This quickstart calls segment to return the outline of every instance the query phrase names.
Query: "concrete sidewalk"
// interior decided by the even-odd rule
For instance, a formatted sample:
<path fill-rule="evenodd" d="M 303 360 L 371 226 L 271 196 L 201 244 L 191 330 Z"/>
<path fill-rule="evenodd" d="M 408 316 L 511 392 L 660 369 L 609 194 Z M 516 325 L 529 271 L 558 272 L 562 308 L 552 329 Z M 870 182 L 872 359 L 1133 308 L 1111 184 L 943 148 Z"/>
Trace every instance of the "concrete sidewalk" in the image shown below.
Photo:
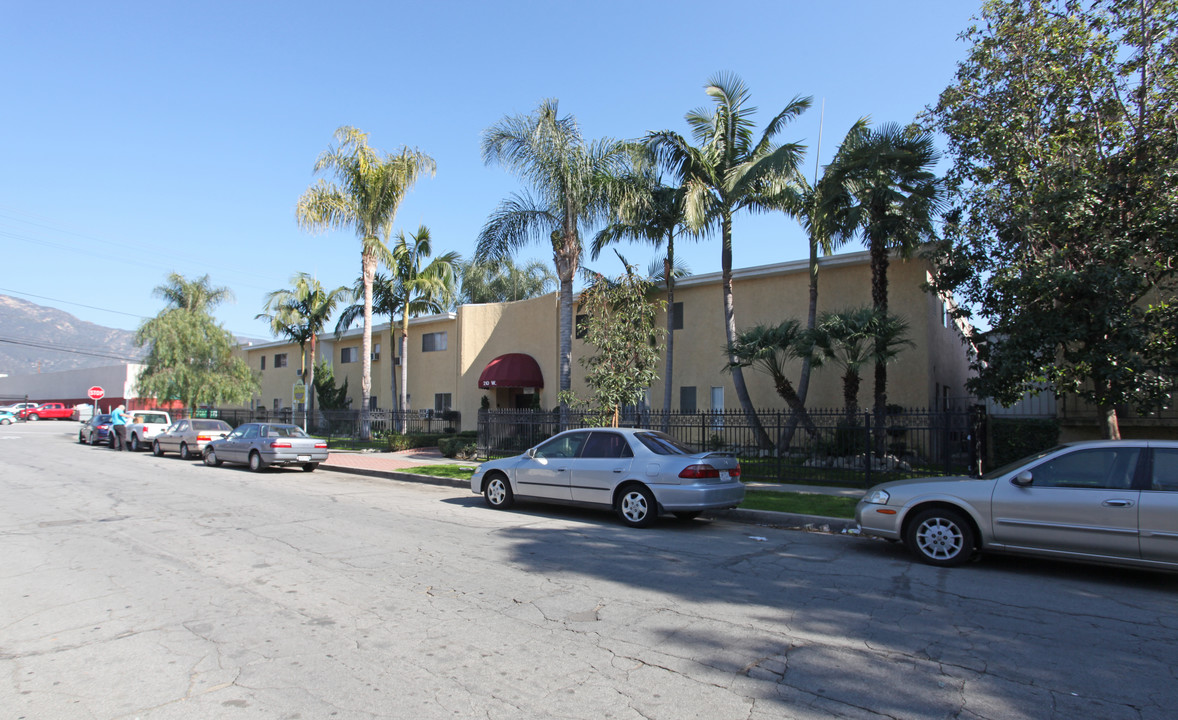
<path fill-rule="evenodd" d="M 469 481 L 409 473 L 405 469 L 432 464 L 458 464 L 474 467 L 478 464 L 444 457 L 436 448 L 421 448 L 412 450 L 395 452 L 345 451 L 332 450 L 327 461 L 319 465 L 322 470 L 453 487 L 470 493 Z M 837 518 L 744 509 L 706 511 L 703 516 L 756 525 L 838 533 L 857 530 L 857 523 L 852 519 Z M 746 488 L 758 490 L 823 494 L 857 498 L 863 494 L 863 490 L 809 485 L 748 482 Z"/>

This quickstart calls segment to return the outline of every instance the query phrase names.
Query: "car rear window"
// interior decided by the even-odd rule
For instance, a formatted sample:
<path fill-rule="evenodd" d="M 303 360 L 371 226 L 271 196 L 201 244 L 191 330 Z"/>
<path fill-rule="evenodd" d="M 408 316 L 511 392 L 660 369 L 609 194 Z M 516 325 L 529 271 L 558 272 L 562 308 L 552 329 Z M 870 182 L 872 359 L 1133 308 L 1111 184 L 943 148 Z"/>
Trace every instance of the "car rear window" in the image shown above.
<path fill-rule="evenodd" d="M 691 455 L 696 454 L 696 450 L 663 433 L 651 431 L 636 433 L 635 437 L 646 447 L 653 452 L 660 455 Z"/>
<path fill-rule="evenodd" d="M 270 426 L 267 435 L 269 437 L 308 437 L 301 428 L 294 426 Z"/>
<path fill-rule="evenodd" d="M 228 424 L 217 420 L 194 420 L 192 424 L 195 430 L 208 431 L 226 431 L 231 429 Z"/>
<path fill-rule="evenodd" d="M 162 424 L 167 423 L 167 419 L 164 415 L 155 413 L 145 413 L 141 415 L 144 423 L 153 423 Z"/>

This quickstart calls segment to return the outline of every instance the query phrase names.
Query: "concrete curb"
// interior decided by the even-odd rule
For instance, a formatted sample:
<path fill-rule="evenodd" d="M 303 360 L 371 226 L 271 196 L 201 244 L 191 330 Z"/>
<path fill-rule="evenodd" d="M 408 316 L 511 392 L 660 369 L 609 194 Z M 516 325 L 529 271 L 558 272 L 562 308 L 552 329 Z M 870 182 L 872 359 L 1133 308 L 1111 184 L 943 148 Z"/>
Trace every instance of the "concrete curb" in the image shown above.
<path fill-rule="evenodd" d="M 738 509 L 706 511 L 700 517 L 720 519 L 744 524 L 838 534 L 857 529 L 858 525 L 854 519 L 838 518 L 736 508 Z M 321 465 L 318 469 L 335 472 L 418 483 L 422 483 L 469 490 L 469 482 L 464 480 L 395 471 Z"/>

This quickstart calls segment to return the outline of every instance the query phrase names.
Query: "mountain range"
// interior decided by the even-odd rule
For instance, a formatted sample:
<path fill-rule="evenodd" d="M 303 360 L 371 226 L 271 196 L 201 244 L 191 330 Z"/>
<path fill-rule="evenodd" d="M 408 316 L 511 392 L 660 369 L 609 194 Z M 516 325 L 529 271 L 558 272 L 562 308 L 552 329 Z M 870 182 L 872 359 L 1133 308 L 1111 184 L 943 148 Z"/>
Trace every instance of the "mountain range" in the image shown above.
<path fill-rule="evenodd" d="M 147 349 L 134 346 L 134 332 L 102 326 L 81 320 L 66 312 L 10 296 L 0 295 L 0 373 L 22 375 L 115 365 L 141 360 Z"/>

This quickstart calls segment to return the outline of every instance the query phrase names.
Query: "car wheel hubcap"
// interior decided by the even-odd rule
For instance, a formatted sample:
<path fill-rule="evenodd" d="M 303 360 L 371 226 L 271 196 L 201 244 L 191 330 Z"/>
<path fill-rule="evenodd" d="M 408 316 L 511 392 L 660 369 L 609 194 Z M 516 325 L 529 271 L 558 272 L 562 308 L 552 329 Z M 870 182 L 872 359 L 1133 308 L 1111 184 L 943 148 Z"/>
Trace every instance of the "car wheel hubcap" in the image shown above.
<path fill-rule="evenodd" d="M 632 492 L 625 495 L 622 501 L 622 512 L 628 519 L 635 522 L 640 521 L 647 515 L 648 509 L 645 497 L 641 493 Z"/>
<path fill-rule="evenodd" d="M 943 518 L 933 518 L 923 523 L 917 534 L 918 546 L 927 556 L 937 559 L 946 559 L 951 558 L 959 554 L 963 547 L 963 537 L 959 527 Z"/>
<path fill-rule="evenodd" d="M 489 497 L 492 503 L 497 505 L 502 503 L 504 500 L 505 494 L 503 485 L 501 481 L 493 481 L 488 488 Z"/>

